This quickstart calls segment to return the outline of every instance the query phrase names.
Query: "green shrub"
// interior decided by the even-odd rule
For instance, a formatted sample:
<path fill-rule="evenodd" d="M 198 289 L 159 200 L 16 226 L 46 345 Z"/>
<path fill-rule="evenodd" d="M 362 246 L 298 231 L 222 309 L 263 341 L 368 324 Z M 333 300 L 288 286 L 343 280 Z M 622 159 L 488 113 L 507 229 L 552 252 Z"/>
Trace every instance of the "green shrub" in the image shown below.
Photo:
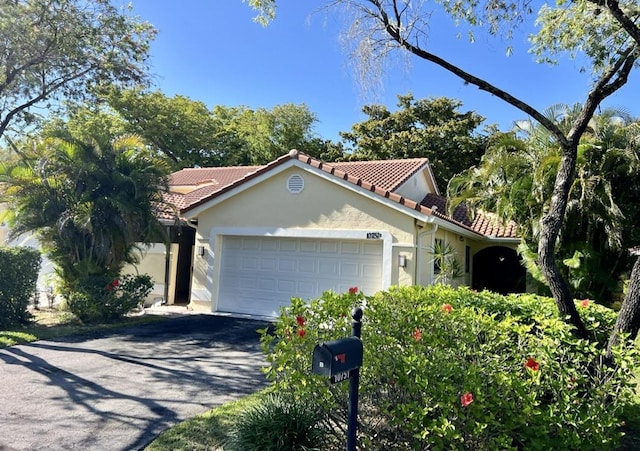
<path fill-rule="evenodd" d="M 569 325 L 559 318 L 552 300 L 534 295 L 503 296 L 487 292 L 475 293 L 468 289 L 434 286 L 394 288 L 367 298 L 356 292 L 342 294 L 328 293 L 308 304 L 293 298 L 291 306 L 283 310 L 272 331 L 262 330 L 262 344 L 270 364 L 267 373 L 276 390 L 318 407 L 324 412 L 323 425 L 343 440 L 348 396 L 346 383 L 331 385 L 326 378 L 310 375 L 312 350 L 316 343 L 350 335 L 351 309 L 357 304 L 364 304 L 362 336 L 365 354 L 360 383 L 359 441 L 362 449 L 611 449 L 619 439 L 620 411 L 631 399 L 633 388 L 629 384 L 635 354 L 634 347 L 616 349 L 619 366 L 614 369 L 599 366 L 600 351 L 597 341 L 576 340 Z M 579 303 L 578 307 L 594 337 L 604 336 L 615 316 L 594 303 Z"/>
<path fill-rule="evenodd" d="M 301 451 L 324 450 L 327 433 L 319 424 L 322 415 L 321 411 L 298 400 L 286 398 L 282 395 L 270 393 L 257 405 L 242 413 L 238 418 L 231 432 L 231 438 L 225 449 L 241 451 Z"/>
<path fill-rule="evenodd" d="M 1 247 L 0 255 L 0 329 L 20 324 L 25 324 L 30 320 L 31 316 L 27 309 L 30 301 L 36 293 L 36 287 L 41 260 L 41 254 L 36 250 L 25 247 Z"/>
<path fill-rule="evenodd" d="M 66 302 L 67 308 L 81 320 L 86 323 L 110 321 L 118 319 L 129 312 L 142 303 L 154 286 L 150 275 L 129 275 L 119 278 L 106 275 L 85 277 L 67 289 Z"/>

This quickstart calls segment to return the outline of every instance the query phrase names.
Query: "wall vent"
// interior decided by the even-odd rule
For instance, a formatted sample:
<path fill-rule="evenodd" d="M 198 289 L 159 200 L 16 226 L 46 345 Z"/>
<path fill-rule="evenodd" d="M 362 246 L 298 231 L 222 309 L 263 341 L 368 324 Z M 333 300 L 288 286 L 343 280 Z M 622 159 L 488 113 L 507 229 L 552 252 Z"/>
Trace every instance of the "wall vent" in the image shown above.
<path fill-rule="evenodd" d="M 304 188 L 304 180 L 302 176 L 298 174 L 293 174 L 288 178 L 287 183 L 287 187 L 288 191 L 292 194 L 299 194 Z"/>

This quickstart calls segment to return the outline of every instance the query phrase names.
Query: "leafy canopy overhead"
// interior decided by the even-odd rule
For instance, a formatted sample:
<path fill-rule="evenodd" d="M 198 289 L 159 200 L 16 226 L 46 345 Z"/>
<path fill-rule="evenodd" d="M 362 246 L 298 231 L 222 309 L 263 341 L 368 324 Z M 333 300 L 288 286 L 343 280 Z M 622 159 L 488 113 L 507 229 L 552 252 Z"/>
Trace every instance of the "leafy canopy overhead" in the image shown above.
<path fill-rule="evenodd" d="M 369 105 L 364 107 L 363 111 L 369 118 L 362 122 L 353 125 L 351 131 L 340 133 L 343 139 L 353 145 L 354 150 L 348 159 L 357 160 L 369 160 L 415 158 L 428 157 L 438 185 L 443 191 L 452 176 L 478 163 L 484 151 L 486 138 L 475 131 L 485 119 L 473 112 L 458 112 L 461 102 L 446 98 L 422 99 L 417 100 L 411 94 L 398 96 L 399 111 L 391 112 L 383 105 Z"/>
<path fill-rule="evenodd" d="M 147 82 L 146 67 L 150 42 L 156 33 L 151 25 L 141 21 L 114 6 L 107 0 L 0 0 L 0 137 L 13 123 L 16 128 L 32 123 L 35 118 L 33 111 L 34 107 L 58 108 L 62 99 L 84 101 L 105 84 L 114 84 L 122 86 L 132 86 Z"/>

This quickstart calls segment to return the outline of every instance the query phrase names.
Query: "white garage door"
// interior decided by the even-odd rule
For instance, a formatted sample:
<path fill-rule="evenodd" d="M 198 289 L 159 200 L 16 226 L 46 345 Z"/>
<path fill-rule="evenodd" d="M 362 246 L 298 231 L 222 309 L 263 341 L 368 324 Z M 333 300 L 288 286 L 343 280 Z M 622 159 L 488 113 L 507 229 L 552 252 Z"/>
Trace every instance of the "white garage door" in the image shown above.
<path fill-rule="evenodd" d="M 222 242 L 220 283 L 218 295 L 218 310 L 222 311 L 269 316 L 277 316 L 280 307 L 289 304 L 292 296 L 307 300 L 319 297 L 325 291 L 330 290 L 340 293 L 356 286 L 366 294 L 373 294 L 382 288 L 382 241 L 374 240 L 363 241 L 351 240 L 259 237 L 224 236 Z"/>

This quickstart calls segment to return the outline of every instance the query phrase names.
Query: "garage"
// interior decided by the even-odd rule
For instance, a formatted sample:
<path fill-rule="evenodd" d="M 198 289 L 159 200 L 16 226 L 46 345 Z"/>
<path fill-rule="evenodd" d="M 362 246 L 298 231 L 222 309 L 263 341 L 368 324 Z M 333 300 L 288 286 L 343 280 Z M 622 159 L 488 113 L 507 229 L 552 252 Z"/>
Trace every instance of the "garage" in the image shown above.
<path fill-rule="evenodd" d="M 255 236 L 223 236 L 222 241 L 222 250 L 220 258 L 220 279 L 217 311 L 267 316 L 276 316 L 281 306 L 288 305 L 291 297 L 298 297 L 307 300 L 319 297 L 325 291 L 346 292 L 351 287 L 356 286 L 366 294 L 373 294 L 382 288 L 383 243 L 379 240 L 357 240 L 272 237 Z"/>

